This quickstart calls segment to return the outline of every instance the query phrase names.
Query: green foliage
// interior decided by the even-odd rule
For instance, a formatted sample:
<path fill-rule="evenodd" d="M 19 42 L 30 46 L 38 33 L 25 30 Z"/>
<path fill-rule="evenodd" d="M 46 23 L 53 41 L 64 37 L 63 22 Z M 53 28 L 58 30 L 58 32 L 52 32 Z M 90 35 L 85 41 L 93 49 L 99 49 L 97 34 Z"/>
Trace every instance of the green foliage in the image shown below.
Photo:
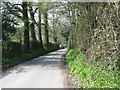
<path fill-rule="evenodd" d="M 2 67 L 4 70 L 7 66 L 8 68 L 10 64 L 9 58 L 8 60 L 6 57 L 3 57 L 2 60 Z"/>
<path fill-rule="evenodd" d="M 9 40 L 11 36 L 13 36 L 16 32 L 16 27 L 15 29 L 14 25 L 18 25 L 16 21 L 16 19 L 12 12 L 10 10 L 11 3 L 9 2 L 4 2 L 3 1 L 2 6 L 5 6 L 1 8 L 3 9 L 2 12 L 2 39 L 5 40 Z"/>
<path fill-rule="evenodd" d="M 9 42 L 7 46 L 9 50 L 10 48 L 11 50 L 11 52 L 21 52 L 22 51 L 22 47 L 21 43 L 17 42 Z"/>
<path fill-rule="evenodd" d="M 41 47 L 40 44 L 40 42 L 36 41 L 32 41 L 30 42 L 31 44 L 31 49 L 37 49 Z"/>
<path fill-rule="evenodd" d="M 8 44 L 4 45 L 4 41 L 3 43 L 3 51 L 2 49 L 3 53 L 3 56 L 6 57 L 6 56 L 13 57 L 20 54 L 22 52 L 23 52 L 21 43 L 15 42 L 5 42 Z"/>
<path fill-rule="evenodd" d="M 70 30 L 68 26 L 67 27 L 65 26 L 64 25 L 65 29 L 62 29 L 61 32 L 62 36 L 67 40 L 65 41 L 68 41 L 70 33 Z"/>
<path fill-rule="evenodd" d="M 81 82 L 83 83 L 83 87 L 88 88 L 120 88 L 118 84 L 119 84 L 120 80 L 119 72 L 119 58 L 120 54 L 119 49 L 119 30 L 119 18 L 117 17 L 118 15 L 118 8 L 114 8 L 119 6 L 119 3 L 81 3 L 75 2 L 77 3 L 68 3 L 69 10 L 72 14 L 69 15 L 70 19 L 70 27 L 71 25 L 70 32 L 69 45 L 72 49 L 79 48 L 80 50 L 80 52 L 76 53 L 76 50 L 72 50 L 68 51 L 67 60 L 70 72 L 75 75 L 79 77 Z M 81 13 L 75 14 L 73 13 L 77 13 L 78 11 Z"/>
<path fill-rule="evenodd" d="M 57 50 L 58 48 L 58 47 L 54 45 L 54 47 L 49 46 L 47 47 L 46 45 L 46 48 L 40 48 L 32 49 L 31 47 L 31 52 L 29 53 L 22 52 L 18 52 L 17 49 L 13 48 L 15 49 L 12 49 L 11 53 L 8 55 L 4 55 L 2 59 L 2 68 L 3 70 L 10 67 L 10 66 L 15 65 L 30 59 L 34 57 L 36 57 L 42 55 L 51 51 Z M 19 45 L 17 42 L 17 44 L 12 42 L 11 46 L 12 44 L 13 46 L 15 45 Z M 15 46 L 15 47 L 20 48 L 16 46 Z"/>
<path fill-rule="evenodd" d="M 105 63 L 103 59 L 97 60 L 96 61 L 92 60 L 91 62 L 86 62 L 88 61 L 84 54 L 80 53 L 76 55 L 75 52 L 75 50 L 69 50 L 67 53 L 67 63 L 71 74 L 72 74 L 78 77 L 82 83 L 82 87 L 85 88 L 120 88 L 119 84 L 120 80 L 120 77 L 119 72 L 120 71 L 111 69 L 111 67 L 109 66 L 105 66 Z"/>

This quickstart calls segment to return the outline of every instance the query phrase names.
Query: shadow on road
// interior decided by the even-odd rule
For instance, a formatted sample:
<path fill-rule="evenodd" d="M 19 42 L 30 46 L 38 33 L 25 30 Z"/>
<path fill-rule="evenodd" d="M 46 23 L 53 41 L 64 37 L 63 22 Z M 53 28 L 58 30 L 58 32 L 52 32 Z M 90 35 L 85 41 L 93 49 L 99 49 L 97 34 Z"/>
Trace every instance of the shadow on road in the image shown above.
<path fill-rule="evenodd" d="M 3 78 L 9 74 L 14 73 L 21 73 L 30 72 L 30 70 L 34 70 L 32 69 L 37 70 L 47 70 L 45 71 L 50 70 L 55 70 L 60 69 L 60 68 L 61 66 L 61 60 L 63 59 L 62 54 L 66 51 L 56 51 L 54 52 L 49 53 L 45 55 L 44 55 L 32 60 L 19 65 L 15 66 L 10 70 L 6 71 L 2 73 L 2 78 Z M 61 69 L 65 69 L 63 68 L 61 68 Z"/>

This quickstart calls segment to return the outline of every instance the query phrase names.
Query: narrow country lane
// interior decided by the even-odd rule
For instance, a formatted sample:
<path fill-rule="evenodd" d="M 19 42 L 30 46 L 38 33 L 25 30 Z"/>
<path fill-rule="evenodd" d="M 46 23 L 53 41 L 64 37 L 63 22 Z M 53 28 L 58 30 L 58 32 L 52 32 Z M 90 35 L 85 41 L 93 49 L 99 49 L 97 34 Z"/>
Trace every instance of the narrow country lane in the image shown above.
<path fill-rule="evenodd" d="M 62 50 L 58 50 L 47 54 L 39 57 L 35 59 L 29 61 L 13 67 L 13 68 L 8 71 L 4 72 L 3 71 L 2 78 L 0 80 L 1 83 L 2 81 L 2 88 L 64 88 L 64 78 L 61 71 L 61 62 L 62 54 L 65 54 L 66 50 L 67 49 L 60 49 Z"/>

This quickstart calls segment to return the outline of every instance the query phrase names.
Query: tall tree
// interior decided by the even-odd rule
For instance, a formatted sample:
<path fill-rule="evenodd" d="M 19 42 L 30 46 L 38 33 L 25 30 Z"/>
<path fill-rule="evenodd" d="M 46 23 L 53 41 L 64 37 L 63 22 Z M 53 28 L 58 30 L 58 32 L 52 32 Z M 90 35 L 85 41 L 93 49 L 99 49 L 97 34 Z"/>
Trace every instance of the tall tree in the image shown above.
<path fill-rule="evenodd" d="M 24 27 L 24 42 L 25 48 L 24 48 L 26 52 L 29 52 L 30 45 L 29 38 L 29 25 L 28 12 L 28 8 L 27 10 L 28 6 L 28 3 L 26 2 L 22 2 L 23 13 L 23 17 Z"/>
<path fill-rule="evenodd" d="M 48 12 L 51 8 L 52 10 L 54 6 L 54 3 L 45 3 L 43 4 L 44 8 L 43 7 L 44 11 L 44 21 L 45 25 L 44 23 L 45 35 L 45 44 L 48 45 L 49 45 L 49 35 L 48 24 L 49 26 L 48 21 Z"/>
<path fill-rule="evenodd" d="M 45 26 L 45 41 L 46 45 L 49 45 L 49 37 L 48 24 L 48 13 L 46 8 L 44 14 Z"/>
<path fill-rule="evenodd" d="M 38 8 L 34 8 L 36 9 L 34 11 L 32 5 L 33 5 L 31 1 L 29 4 L 29 9 L 31 20 L 30 27 L 32 40 L 36 41 L 38 39 L 36 39 L 35 26 L 35 22 L 36 24 L 35 19 L 34 17 L 36 16 L 34 16 Z"/>
<path fill-rule="evenodd" d="M 38 3 L 38 16 L 39 20 L 38 24 L 39 34 L 39 38 L 41 47 L 43 47 L 42 35 L 41 30 L 41 10 L 42 6 L 41 8 L 41 3 Z"/>
<path fill-rule="evenodd" d="M 29 34 L 29 24 L 28 11 L 28 2 L 24 2 L 20 3 L 19 4 L 17 3 L 16 5 L 16 2 L 13 6 L 13 10 L 12 10 L 14 14 L 15 15 L 20 19 L 23 21 L 24 25 L 24 48 L 25 52 L 29 52 L 30 47 Z M 22 13 L 20 14 L 16 14 L 16 12 Z"/>
<path fill-rule="evenodd" d="M 57 23 L 57 18 L 54 16 L 56 16 L 55 13 L 55 9 L 53 9 L 53 22 L 52 20 L 53 24 L 53 35 L 54 33 L 53 38 L 54 42 L 57 43 L 57 29 L 56 31 Z"/>

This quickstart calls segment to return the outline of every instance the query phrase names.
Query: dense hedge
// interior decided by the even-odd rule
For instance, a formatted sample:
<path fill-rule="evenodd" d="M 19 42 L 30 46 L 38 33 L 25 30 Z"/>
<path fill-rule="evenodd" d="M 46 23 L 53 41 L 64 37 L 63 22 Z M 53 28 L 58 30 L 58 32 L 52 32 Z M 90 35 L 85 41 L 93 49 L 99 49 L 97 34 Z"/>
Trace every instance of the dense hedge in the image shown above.
<path fill-rule="evenodd" d="M 69 51 L 68 54 L 68 63 L 70 70 L 81 78 L 80 78 L 83 83 L 83 87 L 98 87 L 96 88 L 103 87 L 114 87 L 112 88 L 118 87 L 119 77 L 118 77 L 120 65 L 120 45 L 119 41 L 120 37 L 120 29 L 119 20 L 120 22 L 119 13 L 119 3 L 117 2 L 100 3 L 96 2 L 92 2 L 86 3 L 88 2 L 82 3 L 76 2 L 74 3 L 69 3 L 69 6 L 71 9 L 72 16 L 70 16 L 71 20 L 71 25 L 69 45 L 69 49 L 77 49 L 78 47 L 78 50 Z M 70 53 L 71 51 L 71 55 Z"/>
<path fill-rule="evenodd" d="M 89 63 L 88 60 L 83 53 L 79 52 L 79 50 L 77 49 L 75 50 L 70 50 L 68 51 L 66 57 L 67 55 L 67 62 L 68 68 L 71 74 L 72 74 L 78 77 L 82 85 L 81 84 L 82 88 L 120 88 L 119 84 L 120 80 L 119 70 L 117 70 L 108 66 L 105 65 L 105 60 L 102 59 L 102 58 L 95 61 L 96 60 L 91 60 Z"/>

